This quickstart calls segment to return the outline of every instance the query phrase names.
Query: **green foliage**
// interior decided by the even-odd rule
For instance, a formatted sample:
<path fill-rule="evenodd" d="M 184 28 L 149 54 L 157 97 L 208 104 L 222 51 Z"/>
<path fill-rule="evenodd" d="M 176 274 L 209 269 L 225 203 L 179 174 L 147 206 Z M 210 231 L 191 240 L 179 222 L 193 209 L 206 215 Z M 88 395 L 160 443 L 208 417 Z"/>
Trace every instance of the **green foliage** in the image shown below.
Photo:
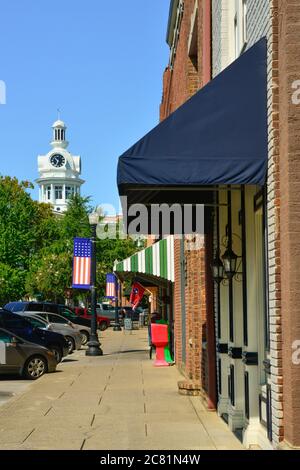
<path fill-rule="evenodd" d="M 51 250 L 46 249 L 39 253 L 39 256 L 35 258 L 27 275 L 26 282 L 26 291 L 35 297 L 42 294 L 43 298 L 47 300 L 57 301 L 65 298 L 65 289 L 70 286 L 71 282 L 72 264 L 72 256 L 68 253 L 51 253 Z"/>
<path fill-rule="evenodd" d="M 63 217 L 54 215 L 50 205 L 33 201 L 27 191 L 33 185 L 28 182 L 18 182 L 17 178 L 0 177 L 0 306 L 11 300 L 18 300 L 26 296 L 34 298 L 38 297 L 54 301 L 63 300 L 67 289 L 71 287 L 72 269 L 73 243 L 74 237 L 90 237 L 91 233 L 88 216 L 91 211 L 90 198 L 84 198 L 76 194 L 70 199 L 67 210 Z M 105 274 L 113 270 L 114 261 L 124 259 L 136 251 L 136 244 L 130 239 L 118 239 L 97 240 L 97 284 L 99 297 L 105 293 Z M 75 299 L 79 297 L 87 298 L 87 291 L 74 290 L 73 295 Z"/>
<path fill-rule="evenodd" d="M 64 299 L 66 291 L 71 286 L 72 270 L 73 242 L 74 237 L 86 237 L 90 236 L 90 228 L 88 218 L 88 214 L 91 209 L 89 205 L 89 198 L 84 198 L 78 195 L 74 195 L 69 202 L 67 211 L 63 217 L 54 217 L 55 221 L 55 232 L 57 236 L 41 250 L 37 252 L 32 261 L 28 274 L 26 285 L 26 290 L 31 296 L 35 297 L 37 293 L 41 293 L 45 299 L 55 301 Z M 77 297 L 78 292 L 74 293 Z"/>
<path fill-rule="evenodd" d="M 0 263 L 0 306 L 5 305 L 9 300 L 13 299 L 17 300 L 22 298 L 25 293 L 24 284 L 25 279 L 26 275 L 26 271 L 20 269 L 14 268 L 4 263 Z"/>
<path fill-rule="evenodd" d="M 131 239 L 120 239 L 118 235 L 116 239 L 111 239 L 97 240 L 97 285 L 99 296 L 105 296 L 105 285 L 106 273 L 111 272 L 113 268 L 115 260 L 122 260 L 134 254 L 137 250 L 135 242 Z"/>

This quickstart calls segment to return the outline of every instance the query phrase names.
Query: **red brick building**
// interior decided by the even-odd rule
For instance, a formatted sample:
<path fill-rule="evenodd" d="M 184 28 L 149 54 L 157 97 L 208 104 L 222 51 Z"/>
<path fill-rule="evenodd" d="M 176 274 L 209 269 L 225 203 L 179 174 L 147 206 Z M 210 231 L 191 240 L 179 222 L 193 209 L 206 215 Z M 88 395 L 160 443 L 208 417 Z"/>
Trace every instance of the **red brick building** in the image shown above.
<path fill-rule="evenodd" d="M 231 64 L 238 63 L 251 48 L 266 37 L 265 83 L 267 94 L 262 101 L 267 122 L 265 136 L 267 143 L 267 177 L 264 184 L 242 182 L 217 184 L 209 188 L 212 197 L 206 206 L 207 228 L 204 235 L 193 235 L 198 248 L 191 250 L 188 236 L 172 241 L 161 240 L 153 245 L 153 252 L 159 253 L 160 267 L 151 278 L 163 277 L 159 289 L 160 296 L 174 300 L 164 302 L 167 317 L 174 325 L 173 337 L 176 363 L 185 378 L 179 385 L 181 390 L 187 389 L 202 395 L 209 408 L 214 409 L 242 439 L 245 446 L 258 445 L 263 448 L 300 447 L 300 400 L 299 396 L 300 376 L 300 301 L 299 297 L 300 269 L 300 224 L 298 196 L 300 170 L 298 161 L 300 156 L 300 4 L 292 0 L 171 0 L 167 31 L 167 42 L 170 48 L 170 59 L 163 78 L 163 96 L 160 108 L 161 123 L 209 82 L 216 79 Z M 171 275 L 163 268 L 164 248 L 165 243 L 173 247 L 168 252 L 167 262 Z M 146 200 L 145 193 L 134 193 L 134 201 L 149 201 L 150 189 Z M 249 132 L 244 146 L 257 137 Z M 127 271 L 135 269 L 136 263 L 131 261 Z M 140 262 L 142 273 L 151 272 Z M 157 198 L 157 188 L 153 188 L 153 196 Z M 194 192 L 195 202 L 200 193 Z"/>

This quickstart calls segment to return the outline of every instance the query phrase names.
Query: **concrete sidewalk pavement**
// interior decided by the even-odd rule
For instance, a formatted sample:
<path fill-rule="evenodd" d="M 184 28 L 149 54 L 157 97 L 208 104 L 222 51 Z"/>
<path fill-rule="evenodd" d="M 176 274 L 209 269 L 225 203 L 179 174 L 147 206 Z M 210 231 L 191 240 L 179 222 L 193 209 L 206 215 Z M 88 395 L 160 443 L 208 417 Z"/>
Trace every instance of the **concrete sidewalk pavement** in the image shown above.
<path fill-rule="evenodd" d="M 129 332 L 115 332 L 109 329 L 100 336 L 105 356 L 92 358 L 85 356 L 85 350 L 78 351 L 60 363 L 55 374 L 48 374 L 30 385 L 25 392 L 0 407 L 0 449 L 43 449 L 58 450 L 63 449 L 128 450 L 143 449 L 166 450 L 243 449 L 242 445 L 229 430 L 225 423 L 214 413 L 206 411 L 198 397 L 179 396 L 177 389 L 177 381 L 182 379 L 175 366 L 167 368 L 155 368 L 149 359 L 146 329 Z"/>

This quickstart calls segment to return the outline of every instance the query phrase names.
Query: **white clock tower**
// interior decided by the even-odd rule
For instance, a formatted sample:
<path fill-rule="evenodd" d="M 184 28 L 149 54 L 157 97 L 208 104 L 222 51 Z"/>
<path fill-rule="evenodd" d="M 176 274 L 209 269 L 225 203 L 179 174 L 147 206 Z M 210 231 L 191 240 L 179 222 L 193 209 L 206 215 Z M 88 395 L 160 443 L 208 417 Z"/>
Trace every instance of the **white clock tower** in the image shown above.
<path fill-rule="evenodd" d="M 72 155 L 67 149 L 68 145 L 68 141 L 66 141 L 66 127 L 63 121 L 57 120 L 53 125 L 53 139 L 51 143 L 52 149 L 45 155 L 38 156 L 38 165 L 39 177 L 36 181 L 39 186 L 39 202 L 50 203 L 52 204 L 54 212 L 58 213 L 62 213 L 67 210 L 68 199 L 74 194 L 80 194 L 80 188 L 84 181 L 80 178 L 81 170 L 81 157 Z"/>

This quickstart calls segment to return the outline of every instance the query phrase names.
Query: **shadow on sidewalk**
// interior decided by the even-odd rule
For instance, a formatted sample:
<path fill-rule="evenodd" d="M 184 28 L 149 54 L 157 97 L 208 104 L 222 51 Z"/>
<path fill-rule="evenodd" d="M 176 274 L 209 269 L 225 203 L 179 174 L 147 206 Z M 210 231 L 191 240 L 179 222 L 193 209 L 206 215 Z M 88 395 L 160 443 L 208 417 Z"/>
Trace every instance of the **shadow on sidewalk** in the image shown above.
<path fill-rule="evenodd" d="M 133 349 L 131 350 L 117 351 L 110 353 L 105 354 L 103 355 L 108 356 L 120 354 L 135 353 L 139 353 L 144 352 L 142 353 L 148 354 L 148 351 L 144 349 Z"/>

